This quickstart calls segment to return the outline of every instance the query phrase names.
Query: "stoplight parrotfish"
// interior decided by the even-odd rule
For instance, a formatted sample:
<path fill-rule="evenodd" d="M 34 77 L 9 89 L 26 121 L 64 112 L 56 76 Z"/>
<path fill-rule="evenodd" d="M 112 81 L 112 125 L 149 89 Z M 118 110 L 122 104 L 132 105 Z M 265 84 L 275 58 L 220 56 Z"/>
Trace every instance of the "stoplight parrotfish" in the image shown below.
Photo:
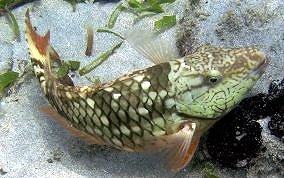
<path fill-rule="evenodd" d="M 215 123 L 238 104 L 247 94 L 264 72 L 268 62 L 264 54 L 259 50 L 253 47 L 241 48 L 222 48 L 210 46 L 202 46 L 195 53 L 179 58 L 175 58 L 174 50 L 158 40 L 143 38 L 141 34 L 129 35 L 128 42 L 154 63 L 152 66 L 126 74 L 106 83 L 94 87 L 84 86 L 74 86 L 72 79 L 67 76 L 63 78 L 57 78 L 53 71 L 63 62 L 50 43 L 50 31 L 43 36 L 36 33 L 30 21 L 29 11 L 27 11 L 25 20 L 26 26 L 26 37 L 31 61 L 34 67 L 34 72 L 40 83 L 44 93 L 51 106 L 43 108 L 42 111 L 52 116 L 65 128 L 75 135 L 92 144 L 107 145 L 123 150 L 138 152 L 164 152 L 164 158 L 170 170 L 177 172 L 189 163 L 198 145 L 200 137 Z"/>

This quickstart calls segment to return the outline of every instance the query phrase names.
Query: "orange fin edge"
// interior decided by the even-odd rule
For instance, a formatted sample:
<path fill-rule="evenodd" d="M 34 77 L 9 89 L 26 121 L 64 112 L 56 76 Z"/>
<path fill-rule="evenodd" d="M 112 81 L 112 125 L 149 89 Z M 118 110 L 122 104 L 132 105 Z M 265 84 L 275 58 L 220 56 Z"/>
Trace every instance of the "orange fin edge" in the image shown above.
<path fill-rule="evenodd" d="M 196 139 L 192 141 L 186 153 L 185 152 L 185 156 L 174 165 L 169 165 L 170 169 L 173 173 L 175 173 L 179 171 L 185 167 L 191 160 L 193 157 L 193 156 L 197 149 L 199 142 L 200 139 Z"/>

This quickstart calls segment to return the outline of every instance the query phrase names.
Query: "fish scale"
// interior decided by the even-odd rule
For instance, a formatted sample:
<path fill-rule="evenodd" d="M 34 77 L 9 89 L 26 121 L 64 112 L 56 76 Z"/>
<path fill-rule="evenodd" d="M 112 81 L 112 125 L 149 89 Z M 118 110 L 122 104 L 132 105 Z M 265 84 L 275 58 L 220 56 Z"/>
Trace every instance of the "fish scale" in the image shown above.
<path fill-rule="evenodd" d="M 48 89 L 49 92 L 54 94 L 49 100 L 59 113 L 66 117 L 71 122 L 73 126 L 86 132 L 92 135 L 98 136 L 109 144 L 119 147 L 125 146 L 132 150 L 139 145 L 135 143 L 141 143 L 144 138 L 163 135 L 167 133 L 165 116 L 164 102 L 167 97 L 168 79 L 168 75 L 170 71 L 170 63 L 162 63 L 162 64 L 138 71 L 132 74 L 116 79 L 112 84 L 105 87 L 98 88 L 96 92 L 85 92 L 82 98 L 75 90 L 64 87 L 60 90 L 60 97 L 57 97 L 53 88 L 57 88 L 51 83 Z M 148 83 L 144 87 L 144 83 Z"/>

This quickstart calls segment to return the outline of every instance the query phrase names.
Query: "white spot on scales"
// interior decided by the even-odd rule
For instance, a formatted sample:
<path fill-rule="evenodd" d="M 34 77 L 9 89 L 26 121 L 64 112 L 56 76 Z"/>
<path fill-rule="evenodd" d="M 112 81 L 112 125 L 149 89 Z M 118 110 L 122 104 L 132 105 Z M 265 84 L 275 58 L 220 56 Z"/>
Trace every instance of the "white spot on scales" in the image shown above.
<path fill-rule="evenodd" d="M 138 82 L 139 82 L 143 81 L 144 77 L 144 75 L 138 75 L 133 78 L 133 79 Z"/>
<path fill-rule="evenodd" d="M 93 100 L 89 98 L 86 99 L 88 100 L 86 100 L 89 106 L 94 109 L 95 105 L 95 104 L 94 100 Z"/>
<path fill-rule="evenodd" d="M 141 107 L 139 108 L 138 109 L 138 113 L 141 115 L 145 115 L 149 113 L 150 112 L 146 109 L 142 107 Z"/>
<path fill-rule="evenodd" d="M 80 92 L 78 93 L 81 98 L 85 99 L 86 97 L 86 93 L 82 92 Z"/>
<path fill-rule="evenodd" d="M 102 115 L 100 119 L 101 121 L 104 125 L 109 126 L 109 122 L 107 117 L 104 115 Z"/>
<path fill-rule="evenodd" d="M 65 93 L 67 98 L 70 99 L 72 99 L 72 96 L 70 92 L 67 92 Z"/>
<path fill-rule="evenodd" d="M 161 90 L 159 93 L 159 95 L 163 98 L 167 95 L 167 91 L 165 90 Z"/>
<path fill-rule="evenodd" d="M 114 93 L 113 95 L 113 99 L 117 100 L 118 99 L 120 98 L 121 94 L 119 93 Z"/>
<path fill-rule="evenodd" d="M 158 93 L 151 91 L 153 92 L 149 92 L 149 97 L 153 100 L 156 98 L 157 94 Z"/>
<path fill-rule="evenodd" d="M 148 90 L 151 85 L 152 84 L 148 81 L 145 81 L 141 83 L 141 86 L 143 90 Z"/>
<path fill-rule="evenodd" d="M 113 88 L 111 87 L 106 87 L 108 88 L 103 89 L 108 92 L 112 92 L 113 90 Z"/>

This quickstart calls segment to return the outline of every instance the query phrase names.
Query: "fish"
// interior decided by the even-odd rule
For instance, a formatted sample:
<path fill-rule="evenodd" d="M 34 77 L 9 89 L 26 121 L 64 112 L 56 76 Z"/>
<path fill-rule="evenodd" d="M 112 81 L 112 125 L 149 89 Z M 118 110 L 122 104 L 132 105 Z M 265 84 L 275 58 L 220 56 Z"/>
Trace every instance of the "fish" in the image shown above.
<path fill-rule="evenodd" d="M 235 107 L 248 93 L 265 71 L 268 61 L 264 53 L 255 47 L 233 48 L 222 48 L 209 45 L 200 46 L 194 53 L 175 59 L 175 52 L 159 39 L 138 38 L 142 35 L 136 32 L 134 36 L 128 38 L 128 42 L 139 52 L 153 62 L 151 66 L 128 73 L 108 82 L 93 86 L 75 86 L 72 80 L 68 75 L 63 78 L 59 78 L 53 73 L 63 61 L 50 43 L 50 30 L 43 37 L 35 31 L 30 20 L 29 9 L 25 16 L 26 32 L 26 38 L 28 49 L 35 75 L 38 79 L 44 94 L 49 102 L 50 106 L 42 108 L 41 111 L 48 114 L 66 129 L 78 137 L 91 144 L 106 145 L 122 150 L 134 152 L 158 152 L 162 154 L 168 168 L 175 173 L 184 168 L 191 160 L 198 146 L 201 136 L 220 119 Z"/>

